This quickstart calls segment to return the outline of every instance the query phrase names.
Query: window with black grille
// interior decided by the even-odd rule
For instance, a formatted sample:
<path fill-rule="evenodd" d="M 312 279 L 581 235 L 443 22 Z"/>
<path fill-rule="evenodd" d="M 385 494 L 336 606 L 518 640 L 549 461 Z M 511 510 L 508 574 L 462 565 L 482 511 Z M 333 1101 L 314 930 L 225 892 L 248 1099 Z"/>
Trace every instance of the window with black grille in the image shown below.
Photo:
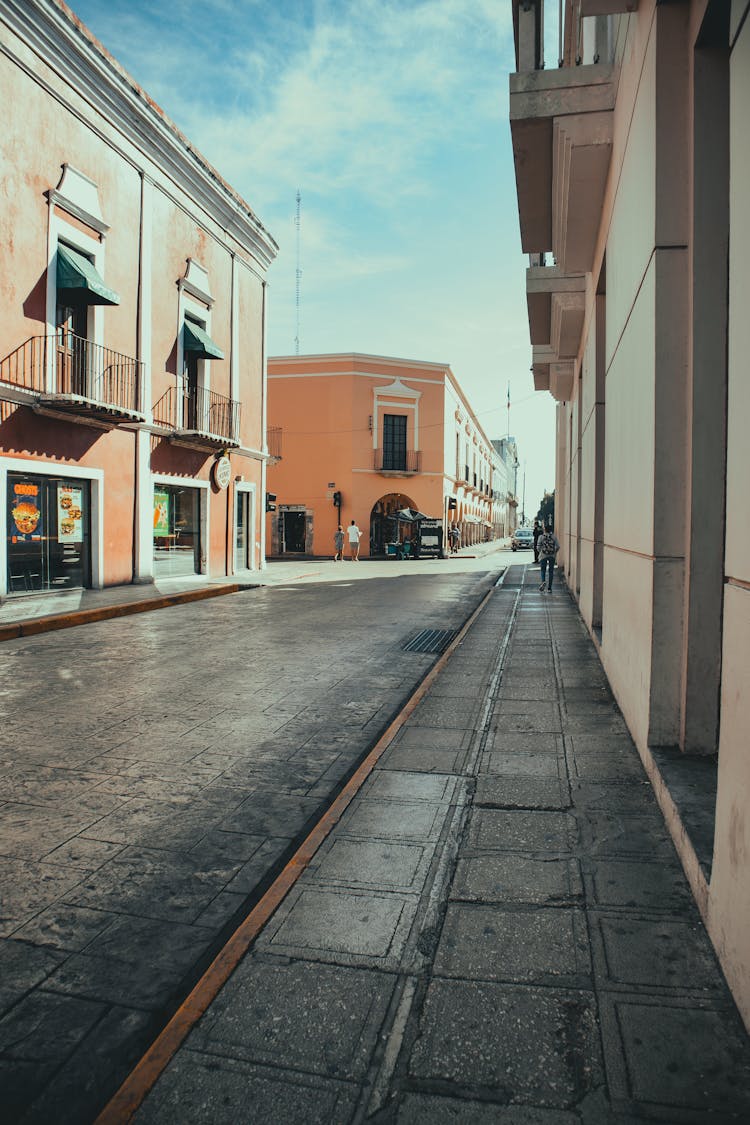
<path fill-rule="evenodd" d="M 383 419 L 383 469 L 406 470 L 407 434 L 407 418 L 403 415 L 394 415 L 384 414 Z"/>

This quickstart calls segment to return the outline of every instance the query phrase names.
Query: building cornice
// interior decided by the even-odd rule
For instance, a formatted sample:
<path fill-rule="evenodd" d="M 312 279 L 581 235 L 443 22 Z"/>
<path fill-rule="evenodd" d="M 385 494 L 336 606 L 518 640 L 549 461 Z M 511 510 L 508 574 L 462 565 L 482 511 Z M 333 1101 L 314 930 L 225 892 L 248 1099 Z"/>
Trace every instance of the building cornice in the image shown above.
<path fill-rule="evenodd" d="M 61 0 L 3 0 L 0 20 L 43 61 L 49 65 L 67 84 L 151 162 L 198 204 L 230 235 L 249 251 L 265 269 L 269 266 L 278 252 L 277 244 L 246 203 L 221 177 L 163 112 L 138 85 Z M 15 56 L 6 39 L 3 49 L 23 68 L 23 61 Z"/>

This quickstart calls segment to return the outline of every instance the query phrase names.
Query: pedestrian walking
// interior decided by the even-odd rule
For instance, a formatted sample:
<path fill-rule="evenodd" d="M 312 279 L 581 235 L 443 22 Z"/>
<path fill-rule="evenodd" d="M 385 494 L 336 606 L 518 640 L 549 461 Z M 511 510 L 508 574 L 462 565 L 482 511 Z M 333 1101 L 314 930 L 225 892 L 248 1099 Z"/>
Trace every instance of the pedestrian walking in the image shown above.
<path fill-rule="evenodd" d="M 551 592 L 552 587 L 556 555 L 560 548 L 559 542 L 551 529 L 546 531 L 538 539 L 538 552 L 541 568 L 541 583 L 539 587 L 540 592 L 545 589 L 545 576 L 547 580 L 547 591 Z"/>
<path fill-rule="evenodd" d="M 334 535 L 335 554 L 334 561 L 343 561 L 344 534 L 343 529 L 340 523 Z"/>
<path fill-rule="evenodd" d="M 450 537 L 451 553 L 453 554 L 457 553 L 460 546 L 461 534 L 458 525 L 454 523 L 451 528 L 450 533 Z"/>
<path fill-rule="evenodd" d="M 350 557 L 352 561 L 359 561 L 359 545 L 362 533 L 353 519 L 347 529 L 349 544 Z"/>
<path fill-rule="evenodd" d="M 535 565 L 539 560 L 538 541 L 543 532 L 543 528 L 539 520 L 535 518 L 533 526 L 533 539 L 534 561 Z"/>

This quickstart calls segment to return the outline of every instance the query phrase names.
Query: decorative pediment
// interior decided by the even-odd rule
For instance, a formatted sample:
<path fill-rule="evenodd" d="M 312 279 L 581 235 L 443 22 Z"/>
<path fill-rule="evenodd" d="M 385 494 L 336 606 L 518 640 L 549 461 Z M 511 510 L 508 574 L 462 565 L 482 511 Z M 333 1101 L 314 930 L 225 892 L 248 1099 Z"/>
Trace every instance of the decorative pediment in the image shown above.
<path fill-rule="evenodd" d="M 209 308 L 213 307 L 214 301 L 210 291 L 210 283 L 207 270 L 200 263 L 189 257 L 186 261 L 186 271 L 184 277 L 179 280 L 178 284 L 180 288 Z"/>
<path fill-rule="evenodd" d="M 421 397 L 422 392 L 406 385 L 398 378 L 391 383 L 385 386 L 378 386 L 374 388 L 374 393 L 376 397 L 394 398 L 404 398 L 416 401 Z"/>
<path fill-rule="evenodd" d="M 66 162 L 62 167 L 62 175 L 56 188 L 48 190 L 47 195 L 51 202 L 101 235 L 105 235 L 110 228 L 103 218 L 99 201 L 97 184 L 83 173 Z"/>

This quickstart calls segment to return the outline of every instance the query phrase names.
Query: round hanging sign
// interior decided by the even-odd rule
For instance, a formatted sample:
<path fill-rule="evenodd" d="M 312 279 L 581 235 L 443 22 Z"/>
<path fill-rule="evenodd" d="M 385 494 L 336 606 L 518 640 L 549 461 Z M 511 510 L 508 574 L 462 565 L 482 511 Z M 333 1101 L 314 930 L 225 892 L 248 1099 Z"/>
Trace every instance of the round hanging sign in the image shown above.
<path fill-rule="evenodd" d="M 214 462 L 213 470 L 214 480 L 217 487 L 221 489 L 227 488 L 231 479 L 231 463 L 229 457 L 223 456 Z"/>

